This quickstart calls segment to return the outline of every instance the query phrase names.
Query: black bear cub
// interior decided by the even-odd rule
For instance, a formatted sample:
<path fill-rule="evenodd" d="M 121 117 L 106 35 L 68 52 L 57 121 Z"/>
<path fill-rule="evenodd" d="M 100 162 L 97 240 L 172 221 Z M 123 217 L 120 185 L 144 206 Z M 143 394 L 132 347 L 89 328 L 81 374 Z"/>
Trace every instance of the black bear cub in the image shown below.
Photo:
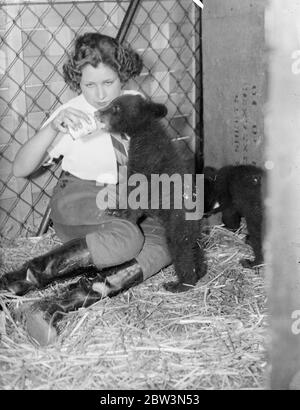
<path fill-rule="evenodd" d="M 265 174 L 263 170 L 253 165 L 228 165 L 217 170 L 211 167 L 204 168 L 205 184 L 205 199 L 204 206 L 205 216 L 209 216 L 218 212 L 222 212 L 222 221 L 227 228 L 233 230 L 237 230 L 240 226 L 241 218 L 244 217 L 247 225 L 248 235 L 247 240 L 253 249 L 255 257 L 253 261 L 246 259 L 241 260 L 241 264 L 245 267 L 250 268 L 263 263 L 262 239 L 263 223 L 263 187 L 265 178 Z"/>
<path fill-rule="evenodd" d="M 105 124 L 105 128 L 110 132 L 127 134 L 130 138 L 128 155 L 127 174 L 128 180 L 132 174 L 141 174 L 146 177 L 147 183 L 146 193 L 147 199 L 147 206 L 142 207 L 148 209 L 131 209 L 129 205 L 126 210 L 121 209 L 115 210 L 108 210 L 109 213 L 137 222 L 140 218 L 147 216 L 158 218 L 161 222 L 165 229 L 168 246 L 172 258 L 178 281 L 166 283 L 164 287 L 169 291 L 176 292 L 188 290 L 192 286 L 204 275 L 206 270 L 203 250 L 197 242 L 200 234 L 200 221 L 186 220 L 184 204 L 179 210 L 174 205 L 175 189 L 171 183 L 168 197 L 170 208 L 164 210 L 162 204 L 166 198 L 162 198 L 159 192 L 152 192 L 151 181 L 151 176 L 164 174 L 170 177 L 175 174 L 181 176 L 180 181 L 184 180 L 184 176 L 188 171 L 168 134 L 159 120 L 168 114 L 164 105 L 153 102 L 138 95 L 124 95 L 117 98 L 104 110 L 96 112 L 98 117 Z M 151 199 L 158 198 L 158 209 L 151 209 Z M 182 183 L 180 194 L 182 203 L 185 193 Z M 128 198 L 130 193 L 135 187 L 128 186 Z"/>

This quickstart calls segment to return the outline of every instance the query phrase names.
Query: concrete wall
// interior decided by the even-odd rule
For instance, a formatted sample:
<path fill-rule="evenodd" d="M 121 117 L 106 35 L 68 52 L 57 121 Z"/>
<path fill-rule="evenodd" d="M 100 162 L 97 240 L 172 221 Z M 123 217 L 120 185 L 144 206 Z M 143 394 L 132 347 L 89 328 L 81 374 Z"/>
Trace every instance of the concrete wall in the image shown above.
<path fill-rule="evenodd" d="M 262 165 L 264 145 L 263 118 L 263 105 L 265 100 L 266 80 L 266 54 L 264 38 L 264 18 L 265 0 L 210 0 L 205 3 L 203 11 L 203 40 L 204 134 L 204 164 L 218 167 L 229 164 L 243 164 L 248 163 Z"/>

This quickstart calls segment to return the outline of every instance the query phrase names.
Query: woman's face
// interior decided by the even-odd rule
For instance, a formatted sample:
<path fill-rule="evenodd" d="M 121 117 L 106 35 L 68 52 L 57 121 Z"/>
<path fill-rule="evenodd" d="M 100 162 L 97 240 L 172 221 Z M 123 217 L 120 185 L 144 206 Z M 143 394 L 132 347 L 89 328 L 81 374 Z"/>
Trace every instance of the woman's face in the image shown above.
<path fill-rule="evenodd" d="M 97 109 L 103 109 L 114 99 L 121 95 L 121 91 L 122 85 L 117 73 L 108 66 L 102 63 L 101 63 L 95 68 L 91 65 L 87 65 L 83 67 L 82 71 L 82 75 L 80 84 L 81 90 L 87 102 Z"/>

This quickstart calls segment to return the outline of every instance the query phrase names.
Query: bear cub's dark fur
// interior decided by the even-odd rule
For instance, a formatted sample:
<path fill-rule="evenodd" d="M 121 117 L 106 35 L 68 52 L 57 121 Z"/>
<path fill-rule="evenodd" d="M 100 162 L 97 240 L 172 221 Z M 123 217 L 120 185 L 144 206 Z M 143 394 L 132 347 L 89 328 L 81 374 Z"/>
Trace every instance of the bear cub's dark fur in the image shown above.
<path fill-rule="evenodd" d="M 241 264 L 245 267 L 250 268 L 263 263 L 262 239 L 263 221 L 263 197 L 262 192 L 265 178 L 265 174 L 263 170 L 253 165 L 228 165 L 217 170 L 211 166 L 204 169 L 205 183 L 205 200 L 204 209 L 206 216 L 222 211 L 222 221 L 227 228 L 236 231 L 240 226 L 241 218 L 244 217 L 247 225 L 248 235 L 248 243 L 252 246 L 255 257 L 253 261 L 246 259 L 241 260 Z"/>
<path fill-rule="evenodd" d="M 170 177 L 174 174 L 179 174 L 183 182 L 183 177 L 188 171 L 164 127 L 159 121 L 168 113 L 164 105 L 153 102 L 138 95 L 131 95 L 127 94 L 117 98 L 104 110 L 96 112 L 98 117 L 105 124 L 105 128 L 111 132 L 127 134 L 130 138 L 127 169 L 128 178 L 133 174 L 139 173 L 145 176 L 148 182 L 148 189 L 151 187 L 151 174 L 166 174 Z M 200 221 L 185 220 L 185 208 L 179 209 L 172 209 L 172 199 L 173 195 L 172 184 L 170 184 L 170 209 L 161 209 L 161 198 L 159 198 L 160 209 L 151 209 L 151 198 L 148 194 L 148 209 L 118 209 L 112 213 L 136 222 L 142 217 L 148 216 L 159 218 L 166 231 L 166 238 L 175 269 L 179 281 L 164 284 L 165 289 L 174 292 L 189 290 L 189 285 L 194 285 L 205 273 L 205 266 L 203 248 L 197 243 L 200 233 Z M 133 188 L 137 188 L 128 186 L 128 196 Z"/>

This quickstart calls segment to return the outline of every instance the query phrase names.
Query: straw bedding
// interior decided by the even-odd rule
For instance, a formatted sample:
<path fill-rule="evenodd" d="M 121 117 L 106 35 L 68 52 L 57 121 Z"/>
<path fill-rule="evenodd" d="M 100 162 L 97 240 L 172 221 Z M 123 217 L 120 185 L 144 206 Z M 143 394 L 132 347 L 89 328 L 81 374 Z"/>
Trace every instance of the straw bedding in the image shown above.
<path fill-rule="evenodd" d="M 252 256 L 251 248 L 245 244 L 243 230 L 235 234 L 218 225 L 210 229 L 201 239 L 205 245 L 208 262 L 208 274 L 193 288 L 186 293 L 175 294 L 165 291 L 162 285 L 166 280 L 172 280 L 174 273 L 171 267 L 165 269 L 144 283 L 112 298 L 105 298 L 92 306 L 66 315 L 61 324 L 62 331 L 56 343 L 43 348 L 35 345 L 28 337 L 21 320 L 15 312 L 26 303 L 61 290 L 65 283 L 53 285 L 42 291 L 36 291 L 20 298 L 4 292 L 0 297 L 2 310 L 0 314 L 0 389 L 70 390 L 75 389 L 128 389 L 132 390 L 149 389 L 261 389 L 266 387 L 266 350 L 268 343 L 266 300 L 263 266 L 257 271 L 243 269 L 238 263 L 239 258 Z M 1 241 L 1 274 L 17 267 L 25 260 L 47 251 L 59 243 L 52 230 L 39 238 L 20 238 L 13 242 Z"/>

